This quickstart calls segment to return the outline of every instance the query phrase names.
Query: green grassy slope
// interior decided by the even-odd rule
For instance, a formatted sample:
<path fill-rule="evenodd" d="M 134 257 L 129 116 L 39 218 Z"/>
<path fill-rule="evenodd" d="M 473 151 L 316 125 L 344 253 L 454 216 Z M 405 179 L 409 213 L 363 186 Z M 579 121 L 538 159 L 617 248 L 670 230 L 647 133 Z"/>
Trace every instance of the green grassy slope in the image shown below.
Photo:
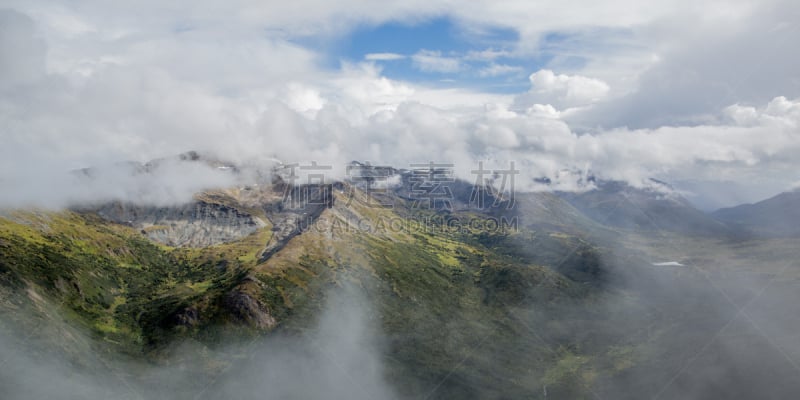
<path fill-rule="evenodd" d="M 199 331 L 199 327 L 226 316 L 220 312 L 222 296 L 240 281 L 248 266 L 254 264 L 256 248 L 262 243 L 264 234 L 235 244 L 218 246 L 202 250 L 168 248 L 154 244 L 129 228 L 109 223 L 92 216 L 67 212 L 61 213 L 19 212 L 0 219 L 0 273 L 5 287 L 18 294 L 17 301 L 36 309 L 40 304 L 54 308 L 72 322 L 118 350 L 135 354 L 166 341 L 173 335 Z M 180 314 L 193 307 L 200 309 L 198 321 L 190 320 Z"/>

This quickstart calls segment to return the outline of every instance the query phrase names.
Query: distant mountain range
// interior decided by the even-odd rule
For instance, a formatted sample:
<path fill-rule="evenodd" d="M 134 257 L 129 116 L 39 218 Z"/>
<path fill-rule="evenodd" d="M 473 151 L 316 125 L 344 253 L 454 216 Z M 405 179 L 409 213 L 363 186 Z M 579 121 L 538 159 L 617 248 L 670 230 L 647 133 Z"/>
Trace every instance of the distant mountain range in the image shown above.
<path fill-rule="evenodd" d="M 710 214 L 717 219 L 735 227 L 750 230 L 759 235 L 773 237 L 800 236 L 800 189 L 795 191 L 782 193 L 768 199 L 752 204 L 747 204 L 729 208 L 724 208 Z"/>
<path fill-rule="evenodd" d="M 472 183 L 456 179 L 446 170 L 400 169 L 387 166 L 374 166 L 354 161 L 348 167 L 348 182 L 380 201 L 392 202 L 393 198 L 413 202 L 444 212 L 482 208 L 486 204 L 476 204 L 476 196 L 494 206 L 482 211 L 509 216 L 515 212 L 529 215 L 526 220 L 533 226 L 558 226 L 562 229 L 578 231 L 603 227 L 641 232 L 670 232 L 685 235 L 739 237 L 753 236 L 786 237 L 800 236 L 800 226 L 794 222 L 800 220 L 800 191 L 787 192 L 754 204 L 745 204 L 710 212 L 700 211 L 666 182 L 651 179 L 642 186 L 636 187 L 621 181 L 597 179 L 593 174 L 580 181 L 578 185 L 592 189 L 577 191 L 498 193 L 491 187 L 476 188 Z M 234 163 L 190 151 L 171 158 L 157 159 L 144 164 L 134 163 L 121 163 L 133 167 L 132 171 L 139 174 L 153 172 L 162 164 L 169 161 L 200 162 L 212 167 L 238 173 L 241 169 Z M 257 171 L 263 183 L 271 175 L 286 180 L 286 174 L 292 174 L 283 163 L 274 160 L 277 164 L 273 171 Z M 91 178 L 95 169 L 87 168 L 76 172 Z M 547 178 L 539 178 L 536 182 L 546 187 L 551 181 Z M 518 203 L 522 206 L 513 211 L 507 205 L 514 205 Z M 114 216 L 114 220 L 121 221 L 122 216 Z M 114 204 L 106 204 L 102 208 L 107 209 Z"/>
<path fill-rule="evenodd" d="M 586 215 L 603 225 L 639 231 L 665 231 L 693 235 L 726 235 L 731 234 L 730 228 L 703 212 L 696 209 L 684 198 L 663 182 L 652 180 L 649 187 L 637 188 L 620 181 L 597 181 L 595 189 L 583 192 L 563 192 L 559 195 Z"/>

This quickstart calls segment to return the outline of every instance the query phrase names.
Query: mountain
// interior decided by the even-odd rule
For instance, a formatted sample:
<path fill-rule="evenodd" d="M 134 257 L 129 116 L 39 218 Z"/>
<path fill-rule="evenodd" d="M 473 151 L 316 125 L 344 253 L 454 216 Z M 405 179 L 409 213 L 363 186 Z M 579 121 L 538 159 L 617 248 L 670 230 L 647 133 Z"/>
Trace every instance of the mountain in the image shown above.
<path fill-rule="evenodd" d="M 11 210 L 0 213 L 0 345 L 17 359 L 0 373 L 0 389 L 24 397 L 58 397 L 67 382 L 79 381 L 82 398 L 326 398 L 549 399 L 602 398 L 782 398 L 800 390 L 792 368 L 762 333 L 769 333 L 784 348 L 792 348 L 793 320 L 776 324 L 769 314 L 799 300 L 795 280 L 780 280 L 768 291 L 761 290 L 766 278 L 797 272 L 785 270 L 784 260 L 797 258 L 796 244 L 778 240 L 728 244 L 723 236 L 684 235 L 680 230 L 656 231 L 661 225 L 612 225 L 640 214 L 615 213 L 616 219 L 599 219 L 553 193 L 503 193 L 419 172 L 361 165 L 356 178 L 324 184 L 293 185 L 284 174 L 270 172 L 271 179 L 199 192 L 188 203 L 156 206 L 113 201 L 63 211 Z M 629 199 L 663 218 L 697 218 L 676 200 L 638 189 L 601 185 L 601 192 L 572 201 Z M 738 309 L 746 304 L 761 330 L 753 331 Z M 50 385 L 28 383 L 44 372 Z M 69 368 L 53 368 L 61 358 Z"/>
<path fill-rule="evenodd" d="M 724 208 L 711 213 L 715 218 L 729 224 L 751 230 L 759 235 L 775 237 L 795 237 L 800 236 L 800 202 L 800 189 L 795 191 L 782 193 L 768 199 L 752 204 L 747 204 L 729 208 Z"/>
<path fill-rule="evenodd" d="M 640 188 L 634 187 L 624 182 L 595 180 L 595 187 L 587 191 L 579 192 L 563 192 L 558 194 L 573 206 L 598 223 L 608 226 L 637 231 L 649 231 L 654 232 L 663 231 L 689 235 L 701 235 L 710 236 L 732 234 L 725 225 L 693 207 L 689 202 L 665 183 L 651 179 L 648 186 Z"/>

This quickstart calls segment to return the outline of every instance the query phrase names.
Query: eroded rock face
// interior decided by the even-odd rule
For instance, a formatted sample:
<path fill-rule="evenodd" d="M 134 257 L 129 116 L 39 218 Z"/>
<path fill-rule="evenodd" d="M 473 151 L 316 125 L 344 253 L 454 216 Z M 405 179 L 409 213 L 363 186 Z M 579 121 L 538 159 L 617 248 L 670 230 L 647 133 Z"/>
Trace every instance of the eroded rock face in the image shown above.
<path fill-rule="evenodd" d="M 77 211 L 93 213 L 107 220 L 131 226 L 153 241 L 175 247 L 204 247 L 238 240 L 265 228 L 271 228 L 272 234 L 259 258 L 262 262 L 279 250 L 290 240 L 310 227 L 325 209 L 332 207 L 334 199 L 333 186 L 328 184 L 291 186 L 278 179 L 274 183 L 198 193 L 193 202 L 183 205 L 161 207 L 137 205 L 129 203 L 112 202 L 97 206 L 85 208 Z"/>
<path fill-rule="evenodd" d="M 334 202 L 331 185 L 307 185 L 300 187 L 290 188 L 287 195 L 279 202 L 267 205 L 264 208 L 272 224 L 273 236 L 259 258 L 260 262 L 265 261 L 282 248 L 294 237 L 304 232 L 317 220 L 324 210 L 332 207 Z M 277 191 L 287 190 L 279 185 L 275 185 Z"/>
<path fill-rule="evenodd" d="M 200 201 L 196 201 L 185 205 L 172 207 L 158 207 L 142 206 L 120 203 L 111 203 L 100 207 L 96 212 L 100 217 L 119 223 L 127 224 L 141 230 L 144 235 L 156 242 L 171 246 L 203 247 L 233 241 L 249 235 L 267 225 L 261 219 L 241 210 L 228 206 Z"/>
<path fill-rule="evenodd" d="M 277 323 L 265 304 L 248 294 L 240 291 L 233 291 L 226 296 L 224 300 L 224 305 L 231 315 L 240 322 L 247 324 L 259 329 L 268 330 L 274 327 Z"/>

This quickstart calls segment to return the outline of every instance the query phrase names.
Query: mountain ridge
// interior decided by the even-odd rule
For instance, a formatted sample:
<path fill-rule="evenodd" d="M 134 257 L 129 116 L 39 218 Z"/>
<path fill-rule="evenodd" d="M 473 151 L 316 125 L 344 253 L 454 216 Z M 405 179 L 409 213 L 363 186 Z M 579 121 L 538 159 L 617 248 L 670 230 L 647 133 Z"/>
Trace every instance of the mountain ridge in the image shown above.
<path fill-rule="evenodd" d="M 773 236 L 785 236 L 796 237 L 800 236 L 800 225 L 796 222 L 800 220 L 800 189 L 789 192 L 784 192 L 767 199 L 755 203 L 726 208 L 715 211 L 711 215 L 720 220 L 736 226 L 751 230 L 760 235 Z"/>

